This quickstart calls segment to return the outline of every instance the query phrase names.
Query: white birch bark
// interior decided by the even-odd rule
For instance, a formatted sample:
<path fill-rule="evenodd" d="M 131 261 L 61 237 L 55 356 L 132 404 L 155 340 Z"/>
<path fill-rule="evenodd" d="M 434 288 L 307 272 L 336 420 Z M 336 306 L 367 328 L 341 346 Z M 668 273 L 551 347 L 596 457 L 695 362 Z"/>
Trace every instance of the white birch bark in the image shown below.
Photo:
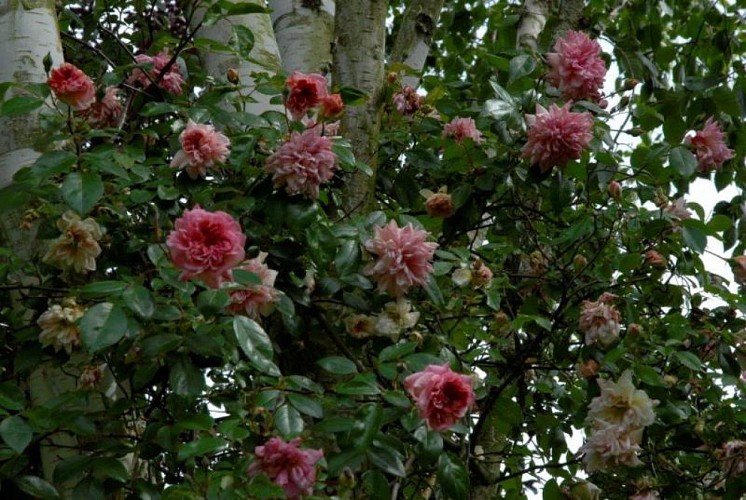
<path fill-rule="evenodd" d="M 443 0 L 418 0 L 410 3 L 405 12 L 398 32 L 394 41 L 391 53 L 391 61 L 402 63 L 410 68 L 411 73 L 401 77 L 402 84 L 416 88 L 419 83 L 422 71 L 426 61 L 444 2 Z"/>
<path fill-rule="evenodd" d="M 269 5 L 272 10 L 271 17 L 273 26 L 282 60 L 282 68 L 287 75 L 297 70 L 304 73 L 317 73 L 326 74 L 331 71 L 332 59 L 331 47 L 334 34 L 335 1 L 331 0 L 319 0 L 315 2 L 308 0 L 269 0 Z"/>
<path fill-rule="evenodd" d="M 0 0 L 0 82 L 31 83 L 41 83 L 47 80 L 43 65 L 43 58 L 49 53 L 54 66 L 64 63 L 55 9 L 54 0 Z M 32 145 L 38 137 L 36 114 L 31 113 L 13 118 L 0 118 L 0 188 L 8 186 L 11 182 L 13 175 L 21 168 L 34 162 L 39 155 Z M 6 97 L 18 93 L 18 89 L 11 89 Z"/>
<path fill-rule="evenodd" d="M 537 40 L 546 25 L 549 7 L 549 0 L 525 0 L 522 14 L 517 31 L 517 46 L 527 48 L 534 50 L 538 49 Z"/>
<path fill-rule="evenodd" d="M 371 177 L 362 172 L 356 172 L 349 176 L 343 193 L 342 208 L 347 213 L 366 213 L 372 206 L 377 166 L 377 155 L 382 106 L 381 97 L 384 80 L 385 24 L 388 2 L 384 0 L 346 0 L 336 5 L 335 26 L 336 42 L 334 52 L 333 79 L 340 86 L 351 86 L 364 92 L 370 97 L 365 105 L 348 107 L 341 121 L 341 134 L 350 141 L 357 159 L 368 164 L 374 173 Z"/>
<path fill-rule="evenodd" d="M 247 102 L 244 108 L 246 112 L 258 115 L 267 111 L 274 111 L 283 112 L 283 106 L 270 103 L 271 96 L 254 91 L 256 83 L 252 74 L 258 72 L 277 73 L 281 67 L 281 59 L 269 14 L 246 14 L 226 17 L 209 26 L 202 26 L 196 34 L 196 38 L 206 38 L 214 40 L 222 44 L 228 44 L 233 34 L 233 27 L 238 24 L 249 28 L 253 33 L 255 42 L 251 51 L 248 55 L 251 61 L 233 54 L 211 51 L 206 51 L 201 54 L 202 62 L 207 73 L 218 79 L 225 79 L 228 69 L 234 69 L 238 71 L 241 86 L 247 89 L 241 93 L 245 96 L 248 91 L 255 102 Z M 204 12 L 199 12 L 194 18 L 192 25 L 194 29 L 201 23 Z M 247 0 L 252 3 L 266 7 L 266 0 Z M 234 3 L 246 3 L 241 0 L 229 0 Z"/>

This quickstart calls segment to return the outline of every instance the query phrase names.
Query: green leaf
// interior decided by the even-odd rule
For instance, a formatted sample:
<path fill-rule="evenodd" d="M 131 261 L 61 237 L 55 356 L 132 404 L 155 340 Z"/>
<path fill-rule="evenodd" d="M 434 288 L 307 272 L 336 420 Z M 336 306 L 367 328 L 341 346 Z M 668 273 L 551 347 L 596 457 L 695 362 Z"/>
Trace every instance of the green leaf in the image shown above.
<path fill-rule="evenodd" d="M 93 462 L 94 458 L 89 456 L 73 456 L 64 459 L 56 464 L 53 475 L 54 482 L 58 483 L 67 481 L 77 476 L 80 476 Z"/>
<path fill-rule="evenodd" d="M 124 337 L 128 330 L 127 323 L 127 318 L 124 312 L 120 306 L 107 302 L 96 304 L 88 310 L 80 321 L 81 340 L 87 350 L 94 353 L 115 344 Z"/>
<path fill-rule="evenodd" d="M 35 498 L 48 499 L 53 499 L 60 498 L 60 495 L 54 487 L 46 481 L 39 477 L 27 475 L 15 479 L 14 481 L 17 487 L 25 493 Z"/>
<path fill-rule="evenodd" d="M 287 396 L 289 403 L 300 412 L 315 418 L 319 419 L 323 417 L 323 410 L 321 405 L 309 397 L 295 393 L 289 393 Z"/>
<path fill-rule="evenodd" d="M 233 269 L 233 282 L 244 285 L 262 285 L 262 281 L 260 277 L 256 274 L 252 272 L 241 269 Z"/>
<path fill-rule="evenodd" d="M 360 265 L 361 253 L 359 244 L 353 240 L 346 240 L 339 248 L 337 255 L 334 260 L 335 266 L 340 276 L 348 275 L 357 271 Z"/>
<path fill-rule="evenodd" d="M 364 373 L 357 375 L 349 381 L 341 383 L 336 386 L 336 392 L 340 394 L 349 395 L 378 395 L 381 391 L 377 384 L 374 373 Z"/>
<path fill-rule="evenodd" d="M 691 176 L 697 169 L 697 161 L 695 157 L 687 147 L 680 146 L 671 150 L 669 157 L 669 162 L 672 167 L 684 177 L 687 178 Z"/>
<path fill-rule="evenodd" d="M 557 483 L 555 479 L 551 479 L 547 481 L 544 487 L 542 496 L 543 500 L 562 500 L 566 498 L 561 489 Z"/>
<path fill-rule="evenodd" d="M 706 224 L 707 230 L 709 235 L 713 235 L 719 232 L 727 231 L 729 229 L 733 226 L 733 221 L 730 216 L 720 215 L 716 215 Z"/>
<path fill-rule="evenodd" d="M 339 88 L 338 93 L 340 94 L 345 105 L 350 106 L 354 106 L 362 104 L 366 102 L 369 98 L 368 94 L 365 93 L 355 88 L 343 86 Z"/>
<path fill-rule="evenodd" d="M 169 377 L 170 383 L 176 394 L 183 396 L 188 396 L 195 397 L 201 394 L 206 387 L 205 382 L 204 375 L 200 369 L 194 365 L 188 357 L 180 357 L 171 368 Z"/>
<path fill-rule="evenodd" d="M 443 442 L 442 435 L 438 432 L 429 430 L 424 426 L 420 426 L 415 430 L 414 435 L 415 438 L 419 443 L 416 450 L 418 456 L 423 456 L 425 459 L 432 460 L 440 456 L 443 449 Z"/>
<path fill-rule="evenodd" d="M 509 81 L 512 82 L 524 76 L 531 74 L 534 70 L 536 66 L 534 59 L 530 55 L 522 54 L 511 59 L 509 69 Z"/>
<path fill-rule="evenodd" d="M 399 454 L 392 449 L 379 447 L 373 447 L 367 450 L 367 456 L 374 465 L 385 472 L 398 477 L 406 477 L 406 472 Z"/>
<path fill-rule="evenodd" d="M 141 348 L 141 354 L 145 357 L 153 357 L 158 356 L 176 349 L 180 346 L 183 340 L 183 336 L 176 334 L 161 334 L 147 337 L 142 341 Z"/>
<path fill-rule="evenodd" d="M 9 382 L 4 382 L 0 384 L 0 406 L 10 410 L 22 410 L 25 405 L 25 394 L 17 385 Z"/>
<path fill-rule="evenodd" d="M 99 174 L 95 172 L 74 172 L 67 175 L 61 187 L 62 195 L 65 202 L 74 210 L 82 215 L 86 214 L 92 209 L 102 196 L 104 192 L 104 186 Z"/>
<path fill-rule="evenodd" d="M 379 363 L 382 363 L 400 358 L 414 351 L 417 347 L 417 342 L 403 342 L 384 348 L 380 353 L 378 357 Z"/>
<path fill-rule="evenodd" d="M 36 97 L 28 96 L 16 96 L 0 104 L 0 117 L 12 117 L 26 114 L 40 107 L 44 104 L 43 100 Z"/>
<path fill-rule="evenodd" d="M 140 113 L 141 116 L 148 117 L 177 112 L 181 109 L 179 106 L 173 104 L 162 102 L 150 102 L 145 105 Z"/>
<path fill-rule="evenodd" d="M 140 285 L 131 285 L 124 291 L 123 296 L 126 305 L 139 316 L 144 319 L 149 319 L 153 315 L 155 308 L 153 300 L 149 291 L 144 287 Z"/>
<path fill-rule="evenodd" d="M 208 315 L 218 314 L 224 311 L 226 306 L 230 303 L 230 295 L 226 289 L 209 289 L 201 292 L 197 297 L 196 304 L 201 313 Z"/>
<path fill-rule="evenodd" d="M 687 246 L 698 253 L 703 253 L 707 245 L 707 236 L 705 232 L 691 224 L 687 224 L 690 220 L 685 220 L 682 224 L 682 237 Z"/>
<path fill-rule="evenodd" d="M 430 300 L 435 307 L 441 309 L 445 306 L 445 301 L 442 292 L 439 287 L 436 280 L 433 275 L 428 275 L 427 280 L 423 287 Z"/>
<path fill-rule="evenodd" d="M 245 57 L 248 57 L 254 45 L 255 41 L 253 32 L 247 27 L 236 23 L 233 27 L 233 40 L 232 40 L 234 49 L 241 55 Z"/>
<path fill-rule="evenodd" d="M 372 403 L 363 405 L 359 408 L 356 414 L 356 420 L 351 433 L 356 436 L 354 439 L 355 448 L 362 451 L 368 448 L 372 443 L 378 433 L 383 422 L 384 413 L 381 405 Z"/>
<path fill-rule="evenodd" d="M 331 373 L 339 375 L 345 375 L 357 373 L 357 368 L 354 362 L 345 357 L 337 356 L 330 356 L 322 359 L 317 362 L 323 369 Z"/>
<path fill-rule="evenodd" d="M 227 443 L 225 439 L 218 437 L 206 436 L 194 441 L 186 443 L 179 449 L 177 457 L 179 461 L 184 461 L 193 457 L 207 455 L 215 452 L 225 447 Z"/>
<path fill-rule="evenodd" d="M 8 446 L 18 453 L 22 453 L 30 443 L 33 437 L 33 431 L 22 417 L 16 415 L 8 417 L 0 423 L 0 436 Z"/>
<path fill-rule="evenodd" d="M 274 352 L 271 342 L 265 331 L 254 321 L 244 316 L 236 316 L 233 321 L 233 329 L 239 346 L 247 356 L 252 366 L 263 372 L 273 376 L 281 376 L 280 370 L 272 360 Z"/>
<path fill-rule="evenodd" d="M 79 292 L 84 298 L 93 298 L 118 295 L 127 287 L 127 283 L 122 281 L 100 281 L 98 282 L 90 283 L 81 288 Z"/>
<path fill-rule="evenodd" d="M 221 0 L 219 5 L 223 10 L 226 16 L 250 14 L 263 14 L 268 13 L 268 10 L 257 3 L 249 2 L 234 2 L 226 0 Z"/>
<path fill-rule="evenodd" d="M 440 456 L 438 463 L 438 476 L 439 482 L 443 489 L 445 496 L 454 500 L 460 500 L 469 497 L 469 477 L 465 466 L 459 458 L 449 453 L 445 453 Z"/>
<path fill-rule="evenodd" d="M 97 457 L 93 462 L 93 471 L 96 476 L 106 479 L 112 479 L 121 483 L 125 483 L 130 479 L 128 470 L 120 460 L 112 457 Z"/>
<path fill-rule="evenodd" d="M 674 354 L 681 364 L 694 371 L 700 371 L 702 368 L 702 363 L 700 359 L 693 353 L 688 351 L 678 351 L 674 353 Z"/>
<path fill-rule="evenodd" d="M 274 424 L 278 431 L 286 438 L 294 437 L 303 432 L 304 424 L 303 420 L 298 410 L 289 405 L 285 404 L 285 405 L 280 406 L 274 415 Z"/>

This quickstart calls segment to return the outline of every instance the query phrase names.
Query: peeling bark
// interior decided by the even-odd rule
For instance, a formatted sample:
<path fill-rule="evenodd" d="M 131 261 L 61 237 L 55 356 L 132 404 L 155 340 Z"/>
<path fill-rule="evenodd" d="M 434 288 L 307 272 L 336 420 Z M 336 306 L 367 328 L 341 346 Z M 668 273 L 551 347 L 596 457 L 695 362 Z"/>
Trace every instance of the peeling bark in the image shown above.
<path fill-rule="evenodd" d="M 418 0 L 410 4 L 403 15 L 402 22 L 393 44 L 391 55 L 392 62 L 402 63 L 411 68 L 412 74 L 405 75 L 401 79 L 403 84 L 416 88 L 419 83 L 420 77 L 426 61 L 444 2 L 443 0 Z"/>
<path fill-rule="evenodd" d="M 568 31 L 577 29 L 583 16 L 583 12 L 585 5 L 585 0 L 564 0 L 561 5 L 561 9 L 558 15 L 559 22 L 553 33 L 553 41 L 565 35 Z"/>
<path fill-rule="evenodd" d="M 202 26 L 197 33 L 197 37 L 211 39 L 223 44 L 227 44 L 233 35 L 233 26 L 238 25 L 246 26 L 252 31 L 255 41 L 254 46 L 248 56 L 255 62 L 251 62 L 234 54 L 205 51 L 201 54 L 202 62 L 207 73 L 218 79 L 225 79 L 228 69 L 234 69 L 238 72 L 240 84 L 247 88 L 255 102 L 247 102 L 244 111 L 258 115 L 269 110 L 283 112 L 283 106 L 270 103 L 271 96 L 252 91 L 257 83 L 252 73 L 265 72 L 272 74 L 279 72 L 281 65 L 280 53 L 275 38 L 269 14 L 246 14 L 226 17 L 209 26 Z M 201 24 L 204 13 L 199 11 L 194 17 L 192 24 L 193 29 Z M 258 4 L 265 8 L 266 4 L 265 0 L 248 0 L 248 3 Z M 239 0 L 229 0 L 234 3 L 245 3 Z"/>
<path fill-rule="evenodd" d="M 332 61 L 331 47 L 334 34 L 335 1 L 329 0 L 310 2 L 306 0 L 270 0 L 269 5 L 272 10 L 271 18 L 282 62 L 282 69 L 289 74 L 296 70 L 305 73 L 319 73 L 326 74 L 331 71 Z"/>
<path fill-rule="evenodd" d="M 540 34 L 546 25 L 549 8 L 549 0 L 526 0 L 524 4 L 522 15 L 517 30 L 517 46 L 529 49 L 536 51 L 538 48 L 537 41 Z"/>
<path fill-rule="evenodd" d="M 349 139 L 357 159 L 368 164 L 373 172 L 372 177 L 358 171 L 348 177 L 342 197 L 342 208 L 347 213 L 365 213 L 372 207 L 377 165 L 377 151 L 382 109 L 381 97 L 384 81 L 385 25 L 388 1 L 382 0 L 345 0 L 337 5 L 335 24 L 336 42 L 334 52 L 333 79 L 341 86 L 351 86 L 364 92 L 370 97 L 364 106 L 348 107 L 341 121 L 342 135 Z"/>

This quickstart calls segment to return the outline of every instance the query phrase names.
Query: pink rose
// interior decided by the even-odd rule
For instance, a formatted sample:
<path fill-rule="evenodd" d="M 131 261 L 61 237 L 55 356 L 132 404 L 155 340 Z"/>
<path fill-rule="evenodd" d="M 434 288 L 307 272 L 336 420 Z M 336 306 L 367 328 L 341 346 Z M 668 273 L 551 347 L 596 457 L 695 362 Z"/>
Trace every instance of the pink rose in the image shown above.
<path fill-rule="evenodd" d="M 274 304 L 279 296 L 278 291 L 273 287 L 278 273 L 267 266 L 264 262 L 267 256 L 266 252 L 260 252 L 257 257 L 246 261 L 240 266 L 236 268 L 253 273 L 259 277 L 261 284 L 250 284 L 239 290 L 235 290 L 230 293 L 231 301 L 227 309 L 234 314 L 245 314 L 250 317 L 256 319 L 261 315 L 265 316 L 271 313 L 274 308 Z"/>
<path fill-rule="evenodd" d="M 143 88 L 149 87 L 151 83 L 157 82 L 158 87 L 176 95 L 181 95 L 184 81 L 177 64 L 172 64 L 166 72 L 165 69 L 172 57 L 168 53 L 168 49 L 164 48 L 160 53 L 152 57 L 145 54 L 140 54 L 134 57 L 138 65 L 152 65 L 152 69 L 148 68 L 136 68 L 128 80 L 129 85 L 138 84 Z"/>
<path fill-rule="evenodd" d="M 265 164 L 265 171 L 272 174 L 275 188 L 285 185 L 286 192 L 291 195 L 303 194 L 308 198 L 318 198 L 320 184 L 331 180 L 334 176 L 337 158 L 332 149 L 332 140 L 311 128 L 301 133 L 293 132 L 288 140 L 273 154 L 268 158 Z"/>
<path fill-rule="evenodd" d="M 607 187 L 609 195 L 616 200 L 620 200 L 622 195 L 622 188 L 621 184 L 617 181 L 610 181 Z"/>
<path fill-rule="evenodd" d="M 469 138 L 473 140 L 475 144 L 480 144 L 482 141 L 482 137 L 480 132 L 476 127 L 475 121 L 471 118 L 456 118 L 444 126 L 443 137 L 452 137 L 457 144 L 462 144 L 465 139 Z"/>
<path fill-rule="evenodd" d="M 116 87 L 110 86 L 105 89 L 105 94 L 102 100 L 93 104 L 90 108 L 87 115 L 88 122 L 95 127 L 116 127 L 123 112 L 123 107 L 118 97 L 120 90 Z"/>
<path fill-rule="evenodd" d="M 540 167 L 543 173 L 555 166 L 562 168 L 571 160 L 580 158 L 583 150 L 587 148 L 592 138 L 593 118 L 589 112 L 578 113 L 570 112 L 569 103 L 560 108 L 553 103 L 548 111 L 537 103 L 535 115 L 525 115 L 530 127 L 528 131 L 528 139 L 522 150 L 522 156 Z"/>
<path fill-rule="evenodd" d="M 212 212 L 205 211 L 197 205 L 194 209 L 185 211 L 182 217 L 176 220 L 174 230 L 168 235 L 167 242 L 173 264 L 182 271 L 181 280 L 196 278 L 202 279 L 209 287 L 218 288 L 224 280 L 230 281 L 232 277 L 231 269 L 243 260 L 245 256 L 244 246 L 246 239 L 238 222 L 228 214 L 222 211 Z"/>
<path fill-rule="evenodd" d="M 665 257 L 657 251 L 652 249 L 646 251 L 644 257 L 646 263 L 653 267 L 658 268 L 665 268 L 667 265 L 667 261 Z"/>
<path fill-rule="evenodd" d="M 364 243 L 367 250 L 378 258 L 366 267 L 364 273 L 377 279 L 379 291 L 398 297 L 403 295 L 412 287 L 416 285 L 423 285 L 433 270 L 431 262 L 438 243 L 424 241 L 430 234 L 426 231 L 414 228 L 411 223 L 400 229 L 395 220 L 391 220 L 385 227 L 375 227 L 375 237 Z"/>
<path fill-rule="evenodd" d="M 93 82 L 82 70 L 71 64 L 65 63 L 60 66 L 52 70 L 48 81 L 48 85 L 59 100 L 76 110 L 84 110 L 91 106 L 96 100 L 96 90 Z"/>
<path fill-rule="evenodd" d="M 617 298 L 614 294 L 606 292 L 601 295 L 597 301 L 583 301 L 581 308 L 581 313 L 579 321 L 579 330 L 585 334 L 585 341 L 586 345 L 591 345 L 597 343 L 604 347 L 611 345 L 618 337 L 620 330 L 621 315 L 611 303 Z"/>
<path fill-rule="evenodd" d="M 344 110 L 344 104 L 340 94 L 336 93 L 320 98 L 320 109 L 319 114 L 322 118 L 329 119 L 334 118 L 341 114 Z"/>
<path fill-rule="evenodd" d="M 295 120 L 301 119 L 309 110 L 318 105 L 323 98 L 327 97 L 327 82 L 323 75 L 314 73 L 307 75 L 296 71 L 287 79 L 286 84 L 288 91 L 287 97 L 285 101 L 285 105 Z"/>
<path fill-rule="evenodd" d="M 213 126 L 204 124 L 197 124 L 190 120 L 179 138 L 182 148 L 174 157 L 170 164 L 172 168 L 185 168 L 190 178 L 195 179 L 200 176 L 204 178 L 207 174 L 207 169 L 212 167 L 217 163 L 224 163 L 230 153 L 229 147 L 230 143 L 229 139 L 221 133 L 216 131 Z"/>
<path fill-rule="evenodd" d="M 685 140 L 693 149 L 698 161 L 698 168 L 700 172 L 705 173 L 721 169 L 723 162 L 733 158 L 734 152 L 725 145 L 725 135 L 721 130 L 717 122 L 711 117 L 706 120 L 704 128 L 700 131 L 696 132 L 694 136 Z"/>
<path fill-rule="evenodd" d="M 311 495 L 316 481 L 316 469 L 315 465 L 323 456 L 323 450 L 304 449 L 298 448 L 302 439 L 296 438 L 288 443 L 277 437 L 272 437 L 264 445 L 255 447 L 255 459 L 248 470 L 248 476 L 254 477 L 262 473 L 266 474 L 274 483 L 283 488 L 289 500 L 301 499 L 301 495 Z"/>
<path fill-rule="evenodd" d="M 447 430 L 466 414 L 467 410 L 475 405 L 475 397 L 472 387 L 472 379 L 468 376 L 453 372 L 447 363 L 441 366 L 437 365 L 429 365 L 424 370 L 408 376 L 404 381 L 404 386 L 414 400 L 421 417 L 425 419 L 429 427 L 436 431 Z"/>
<path fill-rule="evenodd" d="M 600 45 L 596 40 L 592 40 L 582 32 L 570 31 L 564 37 L 557 40 L 554 47 L 555 52 L 545 54 L 551 70 L 547 76 L 548 80 L 560 90 L 565 99 L 576 100 L 586 99 L 597 102 L 602 101 L 599 91 L 603 86 L 606 70 L 605 61 L 600 57 L 601 51 Z"/>

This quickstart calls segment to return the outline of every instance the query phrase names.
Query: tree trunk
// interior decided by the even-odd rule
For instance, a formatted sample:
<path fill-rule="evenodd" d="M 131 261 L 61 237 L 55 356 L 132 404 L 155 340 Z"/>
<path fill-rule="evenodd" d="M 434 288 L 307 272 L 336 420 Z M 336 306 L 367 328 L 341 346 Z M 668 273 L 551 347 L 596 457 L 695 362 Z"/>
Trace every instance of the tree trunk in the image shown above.
<path fill-rule="evenodd" d="M 538 37 L 543 30 L 547 20 L 549 5 L 549 0 L 525 0 L 523 11 L 519 24 L 517 32 L 517 44 L 519 48 L 522 47 L 534 50 L 538 49 L 537 41 Z"/>
<path fill-rule="evenodd" d="M 342 202 L 342 209 L 347 213 L 365 213 L 372 207 L 377 165 L 377 151 L 382 108 L 382 91 L 384 82 L 385 24 L 388 3 L 384 0 L 346 0 L 337 4 L 335 19 L 336 44 L 334 50 L 333 79 L 339 86 L 351 86 L 364 92 L 370 97 L 364 105 L 348 108 L 343 116 L 341 125 L 342 135 L 350 141 L 357 159 L 368 164 L 374 173 L 371 177 L 360 171 L 351 174 L 347 180 Z"/>
<path fill-rule="evenodd" d="M 244 108 L 246 112 L 258 115 L 266 111 L 274 111 L 283 112 L 283 107 L 278 104 L 270 104 L 270 96 L 253 91 L 256 83 L 253 73 L 266 72 L 272 74 L 279 72 L 281 65 L 281 60 L 269 14 L 247 14 L 224 17 L 211 26 L 202 26 L 197 33 L 197 37 L 212 39 L 222 44 L 228 44 L 233 34 L 233 26 L 240 25 L 249 28 L 254 36 L 254 45 L 248 56 L 252 61 L 242 58 L 237 55 L 210 51 L 206 51 L 201 54 L 202 62 L 207 73 L 216 78 L 225 79 L 228 69 L 234 69 L 238 71 L 240 85 L 246 88 L 255 102 L 247 102 Z M 204 12 L 201 12 L 194 16 L 193 29 L 201 24 Z M 266 6 L 266 2 L 262 0 L 248 0 L 249 3 Z M 232 3 L 246 3 L 239 0 L 228 0 Z"/>
<path fill-rule="evenodd" d="M 402 84 L 417 88 L 436 28 L 443 5 L 443 0 L 420 0 L 411 3 L 405 12 L 391 51 L 391 58 L 392 62 L 402 63 L 409 67 L 412 73 L 401 77 Z"/>
<path fill-rule="evenodd" d="M 269 5 L 272 10 L 271 17 L 274 30 L 282 61 L 282 69 L 289 74 L 295 71 L 326 74 L 331 71 L 332 61 L 331 49 L 334 33 L 335 4 L 333 0 L 270 0 Z"/>

